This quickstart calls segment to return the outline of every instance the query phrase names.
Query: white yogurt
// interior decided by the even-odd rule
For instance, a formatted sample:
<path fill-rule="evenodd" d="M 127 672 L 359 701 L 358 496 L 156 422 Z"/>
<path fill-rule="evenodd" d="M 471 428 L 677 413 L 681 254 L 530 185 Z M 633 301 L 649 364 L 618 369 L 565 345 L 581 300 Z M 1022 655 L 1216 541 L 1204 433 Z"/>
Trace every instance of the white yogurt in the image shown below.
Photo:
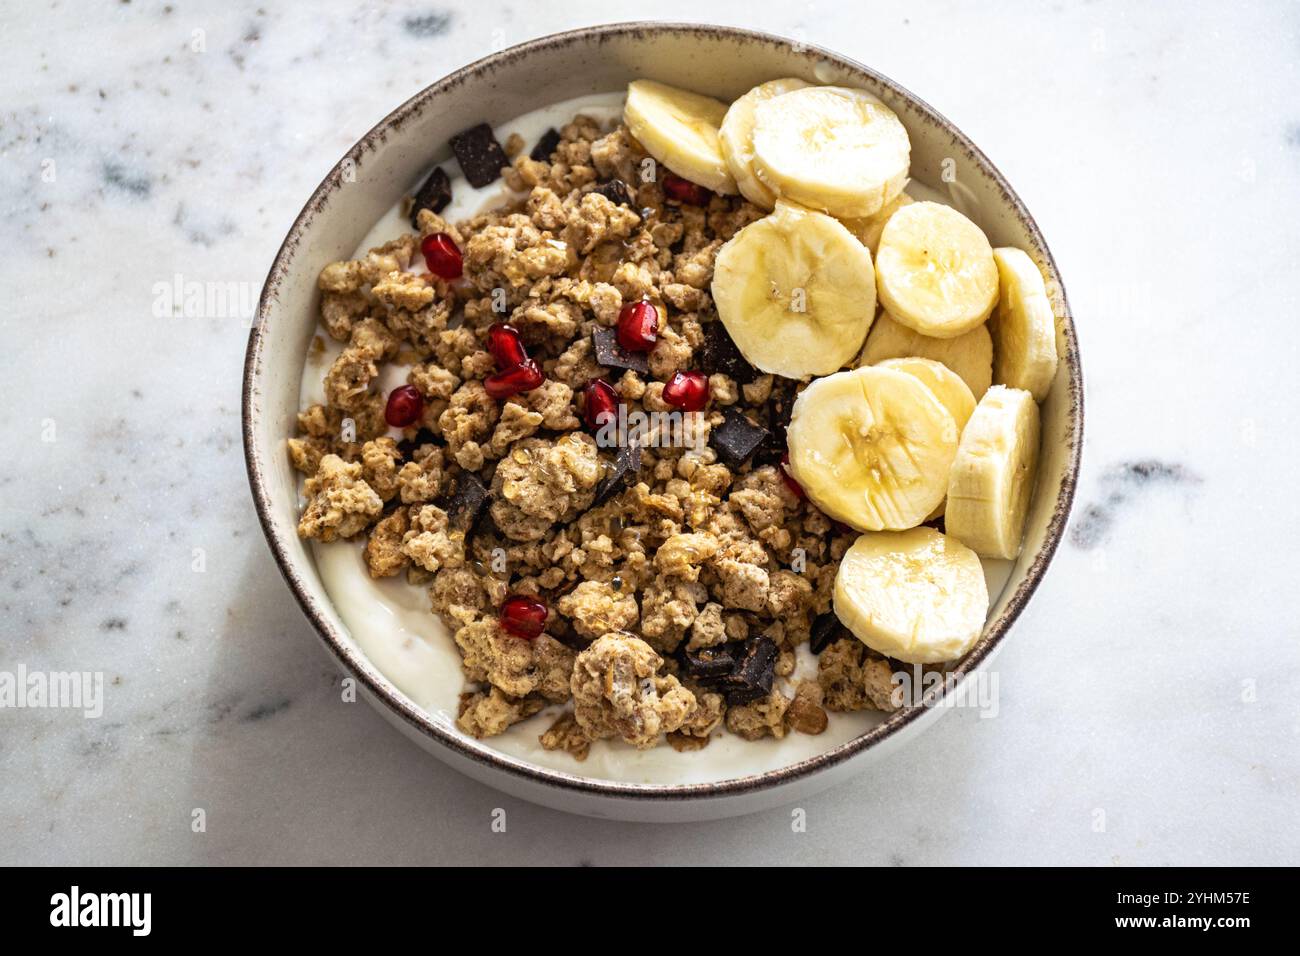
<path fill-rule="evenodd" d="M 313 540 L 312 549 L 324 587 L 357 644 L 379 671 L 437 722 L 454 733 L 458 696 L 465 688 L 459 652 L 442 621 L 431 612 L 426 588 L 409 585 L 403 576 L 378 581 L 371 579 L 363 562 L 361 541 L 323 544 Z M 816 736 L 790 732 L 785 738 L 747 741 L 729 733 L 717 733 L 705 749 L 681 754 L 666 745 L 640 752 L 620 741 L 595 741 L 587 759 L 581 763 L 565 752 L 545 751 L 537 739 L 563 707 L 553 706 L 488 741 L 494 749 L 537 765 L 589 777 L 616 781 L 666 784 L 711 782 L 776 769 L 816 755 L 859 736 L 884 718 L 879 712 L 830 713 L 828 730 Z M 501 141 L 517 131 L 530 149 L 546 129 L 563 125 L 579 112 L 605 121 L 621 115 L 622 92 L 578 97 L 527 114 L 496 128 Z M 452 160 L 443 164 L 451 176 L 453 200 L 441 215 L 454 222 L 518 197 L 500 181 L 481 189 L 470 188 Z M 325 337 L 326 348 L 308 353 L 299 394 L 302 408 L 324 400 L 322 378 L 343 346 Z M 354 253 L 356 257 L 410 229 L 398 204 L 378 221 Z M 996 602 L 1010 575 L 1012 562 L 985 560 L 984 569 L 992 601 Z M 906 191 L 915 198 L 950 203 L 971 214 L 964 201 L 912 181 Z M 385 392 L 405 381 L 407 368 L 390 364 L 382 373 L 378 386 Z M 816 674 L 816 659 L 805 645 L 799 649 L 795 679 Z"/>

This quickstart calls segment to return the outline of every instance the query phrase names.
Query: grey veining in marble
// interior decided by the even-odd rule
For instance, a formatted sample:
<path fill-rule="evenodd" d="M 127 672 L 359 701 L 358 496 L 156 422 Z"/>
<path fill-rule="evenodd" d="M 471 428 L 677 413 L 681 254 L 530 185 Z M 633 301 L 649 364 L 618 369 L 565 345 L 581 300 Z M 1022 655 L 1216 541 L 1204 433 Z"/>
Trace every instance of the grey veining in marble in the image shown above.
<path fill-rule="evenodd" d="M 431 80 L 499 46 L 586 23 L 646 16 L 646 7 L 614 0 L 560 4 L 436 3 L 260 5 L 252 2 L 77 4 L 65 2 L 0 10 L 0 284 L 6 348 L 0 354 L 0 501 L 0 667 L 104 672 L 104 716 L 57 709 L 0 710 L 0 862 L 751 862 L 1199 864 L 1296 862 L 1300 845 L 1300 617 L 1296 614 L 1297 290 L 1300 285 L 1300 8 L 1262 2 L 1246 17 L 1230 5 L 967 3 L 779 4 L 718 0 L 707 15 L 833 46 L 889 74 L 954 118 L 999 164 L 1034 212 L 1062 264 L 1078 319 L 1088 387 L 1088 442 L 1076 521 L 1047 581 L 997 662 L 1002 695 L 996 720 L 958 709 L 908 749 L 805 805 L 808 832 L 792 832 L 789 809 L 722 823 L 657 828 L 590 821 L 532 807 L 462 778 L 408 744 L 363 704 L 341 703 L 335 673 L 277 575 L 252 514 L 239 443 L 239 381 L 251 301 L 289 223 L 325 171 L 376 120 Z M 222 318 L 193 316 L 167 289 L 191 281 L 234 284 Z M 653 16 L 695 18 L 699 4 L 662 0 Z M 507 809 L 507 833 L 491 831 L 493 808 Z"/>

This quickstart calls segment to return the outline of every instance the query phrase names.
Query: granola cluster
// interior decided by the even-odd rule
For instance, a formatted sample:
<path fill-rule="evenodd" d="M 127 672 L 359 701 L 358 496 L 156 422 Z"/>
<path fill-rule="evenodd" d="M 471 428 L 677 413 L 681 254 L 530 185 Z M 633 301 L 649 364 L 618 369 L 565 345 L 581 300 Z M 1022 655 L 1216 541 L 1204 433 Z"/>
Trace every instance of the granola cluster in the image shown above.
<path fill-rule="evenodd" d="M 541 737 L 544 746 L 584 758 L 593 740 L 615 738 L 642 749 L 666 742 L 679 749 L 698 749 L 720 728 L 749 739 L 825 730 L 828 710 L 889 709 L 889 664 L 843 633 L 823 651 L 817 678 L 794 681 L 795 650 L 829 614 L 837 563 L 855 536 L 807 503 L 781 471 L 784 420 L 799 383 L 749 372 L 709 374 L 709 402 L 695 426 L 699 445 L 640 448 L 626 485 L 602 499 L 598 493 L 621 449 L 601 447 L 583 420 L 581 391 L 595 378 L 608 380 L 629 412 L 668 412 L 663 390 L 676 371 L 700 368 L 710 326 L 721 328 L 708 291 L 718 246 L 763 212 L 737 197 L 713 196 L 706 207 L 667 202 L 641 148 L 621 125 L 611 130 L 581 115 L 563 128 L 547 161 L 519 154 L 502 174 L 519 199 L 497 210 L 454 224 L 425 207 L 414 214 L 419 231 L 398 237 L 356 260 L 331 263 L 320 274 L 322 328 L 344 346 L 324 378 L 326 402 L 303 410 L 288 448 L 293 466 L 306 476 L 300 535 L 321 540 L 363 539 L 366 565 L 375 579 L 400 575 L 428 589 L 432 609 L 453 633 L 470 689 L 462 696 L 458 725 L 468 734 L 489 737 L 553 704 L 571 704 Z M 623 304 L 644 300 L 657 306 L 662 321 L 643 373 L 599 365 L 592 332 L 615 327 Z M 515 327 L 544 375 L 543 385 L 499 401 L 483 385 L 496 370 L 487 330 L 500 321 Z M 386 424 L 379 372 L 390 363 L 407 369 L 406 382 L 424 399 L 419 418 L 399 432 Z M 772 435 L 741 462 L 728 462 L 706 441 L 736 411 Z M 531 640 L 510 635 L 498 621 L 502 605 L 510 595 L 535 595 L 550 609 L 544 632 Z M 446 232 L 464 253 L 464 277 L 449 281 L 416 269 L 421 241 Z M 466 486 L 487 489 L 482 509 L 464 507 Z"/>

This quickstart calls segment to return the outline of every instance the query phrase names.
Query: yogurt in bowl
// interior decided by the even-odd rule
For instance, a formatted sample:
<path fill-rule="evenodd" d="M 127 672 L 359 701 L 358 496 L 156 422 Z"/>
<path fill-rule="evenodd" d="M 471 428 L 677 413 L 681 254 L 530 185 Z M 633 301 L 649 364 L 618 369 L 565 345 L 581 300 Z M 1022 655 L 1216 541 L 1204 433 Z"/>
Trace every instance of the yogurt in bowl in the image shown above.
<path fill-rule="evenodd" d="M 309 351 L 317 312 L 314 276 L 325 262 L 351 257 L 405 230 L 400 203 L 429 169 L 429 145 L 486 118 L 503 141 L 517 131 L 530 147 L 541 132 L 576 113 L 617 116 L 627 81 L 645 74 L 638 66 L 654 60 L 663 76 L 665 56 L 681 70 L 668 80 L 730 99 L 745 91 L 701 63 L 724 55 L 756 69 L 736 84 L 791 75 L 871 89 L 894 108 L 912 138 L 912 198 L 945 201 L 972 216 L 995 244 L 1014 244 L 1031 252 L 1053 279 L 1052 264 L 1036 232 L 992 167 L 933 112 L 877 76 L 819 51 L 793 50 L 774 39 L 728 29 L 658 26 L 602 28 L 535 42 L 452 76 L 401 108 L 351 153 L 357 181 L 331 176 L 304 212 L 272 272 L 251 343 L 245 413 L 249 463 L 256 501 L 281 567 L 331 650 L 395 722 L 425 746 L 471 773 L 539 802 L 581 812 L 645 819 L 684 819 L 718 816 L 774 804 L 834 779 L 863 757 L 916 731 L 935 710 L 912 707 L 884 719 L 882 712 L 830 713 L 822 734 L 790 733 L 755 741 L 720 732 L 701 750 L 637 750 L 617 739 L 596 738 L 583 762 L 564 750 L 544 750 L 538 740 L 558 705 L 483 741 L 464 735 L 454 724 L 464 680 L 456 645 L 428 608 L 426 589 L 398 578 L 371 579 L 356 541 L 312 542 L 310 554 L 293 532 L 298 482 L 281 464 L 294 410 L 318 400 L 321 376 L 338 347 Z M 1068 313 L 1060 299 L 1057 321 L 1064 362 L 1045 404 L 1039 490 L 1028 518 L 1025 551 L 1016 561 L 984 561 L 990 612 L 982 638 L 952 672 L 959 679 L 994 649 L 1041 574 L 1068 509 L 1077 439 L 1077 365 Z M 509 198 L 501 184 L 477 191 L 453 181 L 449 221 Z M 581 88 L 548 68 L 569 54 L 593 57 L 594 69 Z M 919 182 L 945 184 L 943 159 L 956 155 L 972 165 L 971 172 L 937 194 Z M 794 670 L 777 678 L 786 687 L 817 669 L 804 643 L 794 652 Z M 389 364 L 373 387 L 386 392 L 405 378 L 401 364 Z M 477 81 L 487 99 L 466 99 L 463 90 Z M 358 234 L 357 223 L 376 223 L 368 234 Z"/>

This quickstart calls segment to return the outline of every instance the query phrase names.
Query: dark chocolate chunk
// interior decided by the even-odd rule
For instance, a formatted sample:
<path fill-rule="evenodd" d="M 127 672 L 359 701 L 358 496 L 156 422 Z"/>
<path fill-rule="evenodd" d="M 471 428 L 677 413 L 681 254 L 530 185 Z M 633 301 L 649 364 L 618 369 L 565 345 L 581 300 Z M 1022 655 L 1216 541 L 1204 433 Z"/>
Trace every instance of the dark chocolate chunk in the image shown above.
<path fill-rule="evenodd" d="M 814 655 L 818 655 L 840 635 L 840 626 L 837 616 L 832 612 L 828 612 L 816 618 L 812 624 L 809 645 L 811 651 Z"/>
<path fill-rule="evenodd" d="M 751 383 L 757 376 L 757 370 L 745 359 L 720 320 L 716 320 L 705 325 L 705 337 L 701 349 L 701 368 L 707 374 L 725 374 L 741 385 Z"/>
<path fill-rule="evenodd" d="M 483 122 L 451 137 L 450 145 L 470 185 L 476 188 L 486 186 L 499 178 L 502 168 L 509 165 L 509 160 L 489 125 Z"/>
<path fill-rule="evenodd" d="M 476 474 L 463 470 L 456 480 L 455 486 L 445 506 L 449 519 L 449 527 L 467 534 L 490 499 L 489 491 Z"/>
<path fill-rule="evenodd" d="M 627 186 L 623 181 L 615 179 L 602 184 L 593 191 L 602 195 L 617 205 L 632 206 L 633 198 Z"/>
<path fill-rule="evenodd" d="M 726 645 L 704 648 L 694 651 L 686 650 L 683 644 L 679 657 L 686 674 L 703 682 L 709 682 L 727 678 L 734 670 L 736 662 L 732 652 L 732 648 Z"/>
<path fill-rule="evenodd" d="M 748 688 L 728 689 L 726 695 L 727 705 L 732 706 L 749 704 L 761 699 L 765 698 L 770 691 L 764 691 Z"/>
<path fill-rule="evenodd" d="M 538 141 L 530 153 L 530 158 L 535 161 L 542 162 L 548 161 L 560 142 L 561 136 L 555 128 L 548 128 Z"/>
<path fill-rule="evenodd" d="M 647 354 L 628 351 L 618 344 L 614 328 L 596 327 L 592 334 L 596 363 L 609 368 L 629 369 L 643 375 L 649 373 Z"/>
<path fill-rule="evenodd" d="M 767 429 L 750 421 L 744 414 L 733 407 L 728 407 L 723 410 L 724 420 L 722 424 L 711 430 L 710 442 L 724 462 L 733 467 L 738 467 L 748 459 L 770 434 Z"/>
<path fill-rule="evenodd" d="M 778 655 L 778 648 L 773 640 L 765 636 L 758 636 L 747 640 L 742 646 L 731 674 L 723 681 L 729 704 L 744 704 L 763 698 L 770 693 L 774 678 L 774 670 Z"/>
<path fill-rule="evenodd" d="M 418 229 L 418 213 L 423 209 L 429 209 L 435 213 L 439 213 L 451 202 L 451 187 L 449 177 L 441 167 L 436 167 L 415 194 L 410 220 L 413 228 Z"/>
<path fill-rule="evenodd" d="M 604 504 L 627 487 L 640 470 L 641 464 L 641 450 L 639 444 L 631 442 L 620 449 L 605 478 L 598 487 L 591 507 L 596 507 Z"/>

